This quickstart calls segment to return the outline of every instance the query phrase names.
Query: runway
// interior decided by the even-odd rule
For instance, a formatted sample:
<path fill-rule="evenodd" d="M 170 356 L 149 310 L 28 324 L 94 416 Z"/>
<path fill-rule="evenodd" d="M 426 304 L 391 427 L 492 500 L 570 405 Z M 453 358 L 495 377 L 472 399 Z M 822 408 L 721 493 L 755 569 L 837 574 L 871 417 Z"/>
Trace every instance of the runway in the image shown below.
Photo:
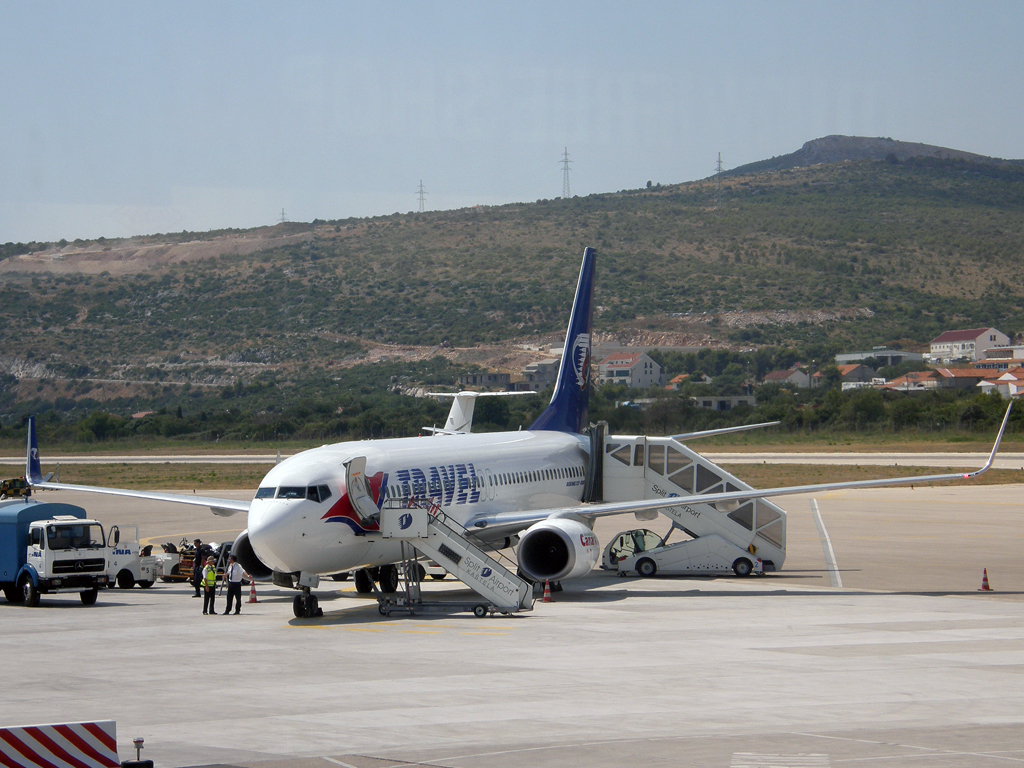
<path fill-rule="evenodd" d="M 346 583 L 324 582 L 318 591 L 326 617 L 316 622 L 291 618 L 291 592 L 260 587 L 260 603 L 242 606 L 242 616 L 206 617 L 187 586 L 159 584 L 150 590 L 110 590 L 90 609 L 73 597 L 46 597 L 36 610 L 0 603 L 1 682 L 10 693 L 0 705 L 0 724 L 19 724 L 95 718 L 115 718 L 122 760 L 134 756 L 130 739 L 142 735 L 157 767 L 231 765 L 255 768 L 388 768 L 402 765 L 530 767 L 652 765 L 691 766 L 982 766 L 1024 763 L 1024 578 L 1019 485 L 834 492 L 816 497 L 844 588 L 833 588 L 809 497 L 787 497 L 779 502 L 788 512 L 788 556 L 783 571 L 763 577 L 622 579 L 599 571 L 524 616 L 478 620 L 467 614 L 435 618 L 384 618 Z M 215 518 L 201 510 L 62 492 L 51 495 L 82 505 L 106 523 L 139 524 L 143 537 L 226 539 L 245 524 L 241 518 Z M 603 542 L 623 528 L 656 525 L 625 518 L 602 520 L 596 531 Z M 426 585 L 428 595 L 461 589 L 448 581 Z M 995 592 L 977 593 L 986 566 Z"/>

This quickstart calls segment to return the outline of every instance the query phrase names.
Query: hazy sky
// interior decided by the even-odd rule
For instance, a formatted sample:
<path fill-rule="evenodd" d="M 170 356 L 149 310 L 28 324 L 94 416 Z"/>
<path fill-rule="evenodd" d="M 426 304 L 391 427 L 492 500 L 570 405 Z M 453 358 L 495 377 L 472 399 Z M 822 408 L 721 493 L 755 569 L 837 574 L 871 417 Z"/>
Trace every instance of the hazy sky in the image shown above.
<path fill-rule="evenodd" d="M 506 2 L 46 2 L 0 1 L 0 242 L 84 238 L 271 224 L 285 211 L 289 220 L 331 219 L 417 210 L 417 186 L 422 178 L 429 210 L 559 197 L 563 147 L 571 153 L 573 195 L 706 178 L 720 151 L 726 168 L 794 151 L 807 140 L 831 134 L 891 137 L 1009 158 L 1024 158 L 1024 2 L 970 2 Z"/>

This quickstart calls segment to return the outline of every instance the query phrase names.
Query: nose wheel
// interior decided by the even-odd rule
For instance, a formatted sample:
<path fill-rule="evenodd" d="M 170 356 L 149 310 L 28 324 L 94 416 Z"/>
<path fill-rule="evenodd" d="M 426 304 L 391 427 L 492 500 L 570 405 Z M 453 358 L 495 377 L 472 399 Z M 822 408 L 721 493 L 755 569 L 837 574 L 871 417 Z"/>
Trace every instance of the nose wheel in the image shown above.
<path fill-rule="evenodd" d="M 313 618 L 323 616 L 323 612 L 318 603 L 318 599 L 307 587 L 302 593 L 295 596 L 293 600 L 293 612 L 296 618 Z"/>

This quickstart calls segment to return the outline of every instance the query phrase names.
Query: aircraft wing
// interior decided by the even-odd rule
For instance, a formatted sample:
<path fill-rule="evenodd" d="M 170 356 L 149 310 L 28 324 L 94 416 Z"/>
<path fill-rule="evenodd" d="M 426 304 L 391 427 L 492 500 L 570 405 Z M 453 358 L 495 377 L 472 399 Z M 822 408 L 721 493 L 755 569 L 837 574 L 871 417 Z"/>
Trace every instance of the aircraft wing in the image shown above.
<path fill-rule="evenodd" d="M 215 515 L 226 516 L 248 511 L 251 502 L 192 495 L 130 490 L 60 483 L 46 482 L 42 477 L 35 427 L 34 417 L 30 417 L 28 427 L 28 439 L 26 459 L 26 480 L 33 489 L 67 490 L 112 495 L 197 506 L 209 507 Z"/>
<path fill-rule="evenodd" d="M 987 471 L 992 466 L 1008 421 L 1012 405 L 1012 400 L 1007 409 L 988 460 L 982 467 L 971 472 L 852 481 L 689 495 L 630 501 L 586 504 L 574 507 L 554 508 L 478 515 L 466 522 L 465 527 L 483 536 L 508 535 L 543 520 L 562 517 L 582 517 L 593 518 L 613 515 L 665 509 L 690 504 L 735 501 L 838 490 L 897 486 L 973 478 Z"/>

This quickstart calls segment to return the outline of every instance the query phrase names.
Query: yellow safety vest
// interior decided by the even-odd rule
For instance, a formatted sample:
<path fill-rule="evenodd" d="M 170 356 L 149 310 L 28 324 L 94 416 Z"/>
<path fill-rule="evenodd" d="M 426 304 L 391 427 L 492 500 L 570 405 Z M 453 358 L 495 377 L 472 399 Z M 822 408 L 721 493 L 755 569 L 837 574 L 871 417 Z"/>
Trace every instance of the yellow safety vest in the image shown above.
<path fill-rule="evenodd" d="M 208 565 L 204 567 L 203 576 L 203 583 L 210 588 L 216 585 L 216 567 Z"/>

